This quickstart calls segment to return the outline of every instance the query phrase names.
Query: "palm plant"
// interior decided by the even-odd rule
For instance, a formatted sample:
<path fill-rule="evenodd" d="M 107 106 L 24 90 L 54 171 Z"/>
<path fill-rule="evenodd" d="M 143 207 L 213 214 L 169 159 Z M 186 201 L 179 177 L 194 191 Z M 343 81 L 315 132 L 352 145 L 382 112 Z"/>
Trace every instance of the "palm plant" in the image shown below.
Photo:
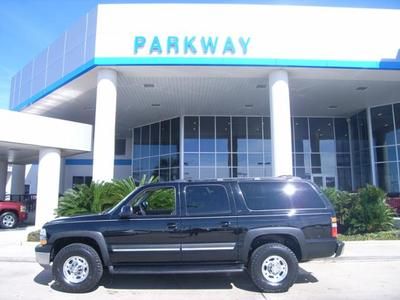
<path fill-rule="evenodd" d="M 66 216 L 79 215 L 91 213 L 99 213 L 115 205 L 129 194 L 140 186 L 154 182 L 155 182 L 159 179 L 153 176 L 147 179 L 144 175 L 140 182 L 136 183 L 132 177 L 120 180 L 114 180 L 111 182 L 93 182 L 89 185 L 84 184 L 75 186 L 72 188 L 67 190 L 59 200 L 59 204 L 56 213 L 59 216 Z"/>

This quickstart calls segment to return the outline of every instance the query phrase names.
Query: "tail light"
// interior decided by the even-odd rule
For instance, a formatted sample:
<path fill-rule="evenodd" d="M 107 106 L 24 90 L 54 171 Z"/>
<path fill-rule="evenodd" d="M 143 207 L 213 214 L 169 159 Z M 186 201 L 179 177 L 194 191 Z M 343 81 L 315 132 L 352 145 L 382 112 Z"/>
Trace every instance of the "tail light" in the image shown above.
<path fill-rule="evenodd" d="M 332 217 L 331 220 L 331 236 L 334 238 L 336 238 L 338 234 L 337 227 L 337 221 L 336 217 Z"/>
<path fill-rule="evenodd" d="M 20 212 L 26 212 L 26 206 L 25 205 L 21 205 L 20 208 Z"/>

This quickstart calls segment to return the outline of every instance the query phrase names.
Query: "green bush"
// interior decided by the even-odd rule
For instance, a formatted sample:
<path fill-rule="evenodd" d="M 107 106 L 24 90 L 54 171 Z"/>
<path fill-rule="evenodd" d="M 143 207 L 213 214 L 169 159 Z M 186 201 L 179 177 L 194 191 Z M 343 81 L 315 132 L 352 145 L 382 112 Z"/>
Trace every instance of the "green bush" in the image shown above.
<path fill-rule="evenodd" d="M 370 233 L 382 231 L 387 231 L 393 228 L 394 211 L 386 204 L 386 194 L 379 188 L 368 184 L 366 187 L 362 188 L 356 193 L 350 193 L 329 188 L 324 190 L 325 195 L 329 198 L 335 208 L 337 215 L 339 226 L 339 232 L 345 234 L 355 234 Z"/>
<path fill-rule="evenodd" d="M 89 185 L 81 184 L 83 185 L 77 185 L 72 188 L 67 190 L 61 198 L 60 196 L 58 207 L 55 212 L 59 216 L 69 216 L 93 213 L 99 213 L 107 209 L 116 205 L 120 201 L 137 188 L 145 184 L 154 182 L 158 179 L 152 176 L 147 181 L 145 176 L 144 176 L 140 182 L 136 184 L 132 177 L 120 180 L 114 180 L 111 182 L 93 182 Z"/>

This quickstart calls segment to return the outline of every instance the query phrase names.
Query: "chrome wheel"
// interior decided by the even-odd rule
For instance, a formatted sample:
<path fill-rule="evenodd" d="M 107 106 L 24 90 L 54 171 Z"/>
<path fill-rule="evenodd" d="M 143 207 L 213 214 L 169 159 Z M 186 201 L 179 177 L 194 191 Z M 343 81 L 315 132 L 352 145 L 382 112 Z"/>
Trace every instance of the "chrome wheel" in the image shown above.
<path fill-rule="evenodd" d="M 85 258 L 78 256 L 72 256 L 67 259 L 64 263 L 63 268 L 63 273 L 66 280 L 71 283 L 80 283 L 84 281 L 87 277 L 89 273 L 89 267 L 88 263 Z"/>
<path fill-rule="evenodd" d="M 2 223 L 5 226 L 3 227 L 11 228 L 15 225 L 16 221 L 15 217 L 14 216 L 10 214 L 5 214 L 7 215 L 3 216 Z"/>
<path fill-rule="evenodd" d="M 272 255 L 272 256 L 267 257 L 264 261 L 262 265 L 262 273 L 265 279 L 273 283 L 278 283 L 285 279 L 288 273 L 288 265 L 285 259 L 284 259 L 280 256 L 276 255 Z"/>

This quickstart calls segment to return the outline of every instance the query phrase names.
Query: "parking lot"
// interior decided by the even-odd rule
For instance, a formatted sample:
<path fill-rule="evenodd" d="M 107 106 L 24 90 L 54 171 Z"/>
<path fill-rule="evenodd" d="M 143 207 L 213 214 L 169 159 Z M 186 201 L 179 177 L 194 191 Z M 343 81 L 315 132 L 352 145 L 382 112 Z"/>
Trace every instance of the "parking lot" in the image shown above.
<path fill-rule="evenodd" d="M 99 288 L 89 294 L 77 294 L 73 295 L 60 292 L 52 281 L 51 272 L 43 269 L 34 262 L 8 262 L 3 259 L 0 264 L 0 299 L 17 299 L 32 300 L 55 299 L 84 299 L 88 300 L 115 299 L 155 299 L 159 300 L 166 299 L 209 299 L 311 299 L 399 299 L 400 289 L 398 282 L 400 271 L 400 256 L 383 258 L 368 256 L 356 258 L 344 257 L 335 261 L 330 260 L 309 262 L 302 264 L 297 282 L 287 293 L 279 294 L 261 294 L 252 283 L 246 273 L 239 274 L 187 275 L 161 275 L 143 276 L 123 275 L 115 276 L 105 275 Z"/>

